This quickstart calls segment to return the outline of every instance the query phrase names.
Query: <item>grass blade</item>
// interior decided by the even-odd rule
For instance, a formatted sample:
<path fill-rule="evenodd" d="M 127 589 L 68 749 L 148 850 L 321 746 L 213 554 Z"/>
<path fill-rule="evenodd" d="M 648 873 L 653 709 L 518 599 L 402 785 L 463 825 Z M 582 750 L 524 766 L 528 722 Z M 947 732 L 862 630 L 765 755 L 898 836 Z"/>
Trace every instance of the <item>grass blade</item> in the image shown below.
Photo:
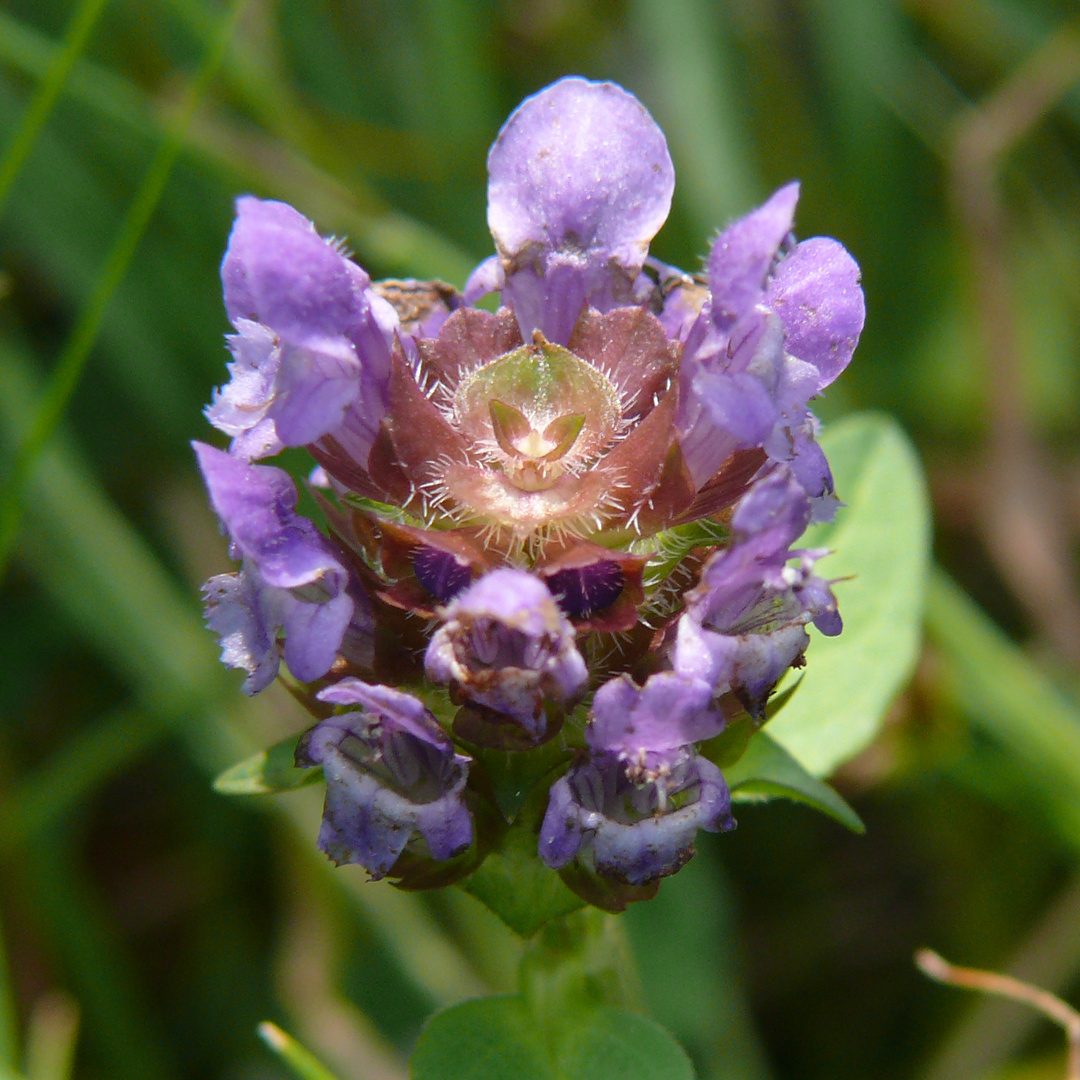
<path fill-rule="evenodd" d="M 0 162 L 0 213 L 2 213 L 6 199 L 23 165 L 29 156 L 55 105 L 73 67 L 82 52 L 107 0 L 81 0 L 70 23 L 63 45 L 45 74 L 38 88 Z"/>
<path fill-rule="evenodd" d="M 956 584 L 940 569 L 930 575 L 926 608 L 926 631 L 949 665 L 958 702 L 975 726 L 1023 761 L 1034 786 L 1049 786 L 1074 801 L 1080 798 L 1080 708 L 1043 675 Z"/>
<path fill-rule="evenodd" d="M 338 1080 L 310 1051 L 272 1022 L 262 1022 L 258 1028 L 258 1033 L 263 1042 L 288 1065 L 292 1072 L 301 1080 Z"/>
<path fill-rule="evenodd" d="M 179 109 L 168 126 L 95 287 L 60 358 L 50 385 L 18 450 L 7 483 L 0 496 L 0 578 L 8 564 L 17 538 L 23 515 L 23 496 L 36 462 L 55 431 L 79 381 L 102 324 L 109 301 L 121 281 L 159 201 L 178 156 L 198 102 L 220 64 L 246 0 L 233 0 L 226 12 Z"/>
<path fill-rule="evenodd" d="M 27 1050 L 26 1080 L 70 1080 L 73 1068 L 80 1021 L 80 1009 L 73 998 L 61 992 L 44 994 L 36 1003 L 30 1022 Z"/>
<path fill-rule="evenodd" d="M 663 6 L 646 0 L 637 0 L 630 9 L 639 38 L 650 43 L 651 81 L 657 97 L 655 112 L 670 142 L 686 204 L 704 234 L 752 207 L 761 193 L 743 123 L 743 108 L 731 66 L 726 32 L 729 19 L 719 7 L 696 0 L 671 0 Z"/>

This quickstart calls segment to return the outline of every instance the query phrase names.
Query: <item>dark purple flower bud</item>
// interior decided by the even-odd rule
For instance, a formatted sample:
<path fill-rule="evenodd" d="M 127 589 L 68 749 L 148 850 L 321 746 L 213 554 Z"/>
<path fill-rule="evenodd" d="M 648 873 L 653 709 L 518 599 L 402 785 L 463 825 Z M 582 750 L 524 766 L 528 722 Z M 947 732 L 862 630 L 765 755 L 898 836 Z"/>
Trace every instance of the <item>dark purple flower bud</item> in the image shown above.
<path fill-rule="evenodd" d="M 446 604 L 468 586 L 472 579 L 471 567 L 450 552 L 432 547 L 417 547 L 412 554 L 412 564 L 417 580 L 441 603 Z"/>
<path fill-rule="evenodd" d="M 606 608 L 618 598 L 624 589 L 624 572 L 619 563 L 613 560 L 595 562 L 589 566 L 560 569 L 547 575 L 545 579 L 547 585 L 557 598 L 561 607 L 570 617 L 583 619 L 595 612 Z"/>
<path fill-rule="evenodd" d="M 232 381 L 216 394 L 207 414 L 212 423 L 235 437 L 233 452 L 249 458 L 267 455 L 284 445 L 297 446 L 312 443 L 337 429 L 351 416 L 353 428 L 363 432 L 369 449 L 385 407 L 390 347 L 398 323 L 392 307 L 371 289 L 369 277 L 330 243 L 319 236 L 310 222 L 287 205 L 246 197 L 238 200 L 236 221 L 222 267 L 226 307 L 238 334 L 230 338 Z"/>
<path fill-rule="evenodd" d="M 760 714 L 769 693 L 786 669 L 799 661 L 809 642 L 804 626 L 812 620 L 824 634 L 837 634 L 842 626 L 829 585 L 811 572 L 820 551 L 792 551 L 790 546 L 810 521 L 810 499 L 788 471 L 780 470 L 758 482 L 739 504 L 732 518 L 732 546 L 713 555 L 703 569 L 699 586 L 687 594 L 687 607 L 678 625 L 674 657 L 675 669 L 685 675 L 706 681 L 718 695 L 733 690 L 754 716 Z"/>
<path fill-rule="evenodd" d="M 328 785 L 318 845 L 336 864 L 360 863 L 375 880 L 385 876 L 410 840 L 419 833 L 434 860 L 447 860 L 467 849 L 473 840 L 473 822 L 462 798 L 471 759 L 455 752 L 452 744 L 429 710 L 414 697 L 386 686 L 366 684 L 356 679 L 346 679 L 318 694 L 319 699 L 336 705 L 359 705 L 359 710 L 332 716 L 313 727 L 297 750 L 297 763 L 303 767 L 322 765 Z"/>
<path fill-rule="evenodd" d="M 510 719 L 535 741 L 543 740 L 547 729 L 545 702 L 562 708 L 577 698 L 587 682 L 586 665 L 574 645 L 574 632 L 541 579 L 516 569 L 498 569 L 484 575 L 455 599 L 443 612 L 444 622 L 432 639 L 425 657 L 426 675 L 436 683 L 449 684 L 466 700 Z"/>
<path fill-rule="evenodd" d="M 212 503 L 232 542 L 233 552 L 244 564 L 239 575 L 219 575 L 205 585 L 208 624 L 221 638 L 224 663 L 249 671 L 244 691 L 254 694 L 273 681 L 278 665 L 276 637 L 282 626 L 286 631 L 285 658 L 291 672 L 303 682 L 318 678 L 330 669 L 354 612 L 354 602 L 347 591 L 348 573 L 329 544 L 310 521 L 296 514 L 297 491 L 289 475 L 277 468 L 253 465 L 207 445 L 193 443 Z"/>
<path fill-rule="evenodd" d="M 524 101 L 508 120 L 490 151 L 488 221 L 500 255 L 506 280 L 502 298 L 514 308 L 525 341 L 539 328 L 550 342 L 565 344 L 585 302 L 602 311 L 633 301 L 632 287 L 645 260 L 649 243 L 667 217 L 674 187 L 674 172 L 663 134 L 637 99 L 611 83 L 592 83 L 577 77 L 563 79 Z"/>

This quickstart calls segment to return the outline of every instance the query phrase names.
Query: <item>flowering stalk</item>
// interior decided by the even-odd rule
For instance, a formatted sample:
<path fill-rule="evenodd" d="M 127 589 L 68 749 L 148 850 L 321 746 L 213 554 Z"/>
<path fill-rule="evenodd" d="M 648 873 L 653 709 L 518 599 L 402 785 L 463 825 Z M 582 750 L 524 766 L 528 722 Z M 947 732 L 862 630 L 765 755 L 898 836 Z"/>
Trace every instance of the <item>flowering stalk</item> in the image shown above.
<path fill-rule="evenodd" d="M 697 829 L 731 829 L 730 796 L 712 748 L 733 717 L 764 723 L 768 698 L 786 670 L 804 663 L 810 621 L 825 635 L 842 630 L 830 584 L 813 572 L 821 552 L 792 547 L 811 520 L 828 520 L 838 505 L 809 404 L 848 364 L 864 321 L 858 266 L 833 239 L 793 240 L 798 185 L 789 184 L 715 238 L 703 274 L 691 276 L 648 257 L 648 245 L 669 212 L 675 177 L 663 135 L 637 99 L 615 85 L 567 77 L 523 102 L 489 152 L 489 222 L 497 253 L 479 265 L 461 292 L 439 282 L 374 281 L 293 208 L 242 197 L 222 269 L 233 362 L 206 415 L 232 441 L 227 452 L 195 444 L 209 493 L 242 568 L 206 583 L 207 616 L 227 664 L 246 671 L 245 692 L 265 689 L 285 663 L 318 722 L 299 742 L 297 765 L 323 768 L 329 786 L 320 846 L 332 858 L 418 888 L 470 876 L 515 830 L 530 829 L 534 853 L 582 897 L 612 909 L 645 895 L 692 857 Z M 297 513 L 297 488 L 281 469 L 258 463 L 288 447 L 307 447 L 317 465 L 308 483 L 326 518 L 328 535 Z M 494 313 L 476 304 L 497 292 Z"/>

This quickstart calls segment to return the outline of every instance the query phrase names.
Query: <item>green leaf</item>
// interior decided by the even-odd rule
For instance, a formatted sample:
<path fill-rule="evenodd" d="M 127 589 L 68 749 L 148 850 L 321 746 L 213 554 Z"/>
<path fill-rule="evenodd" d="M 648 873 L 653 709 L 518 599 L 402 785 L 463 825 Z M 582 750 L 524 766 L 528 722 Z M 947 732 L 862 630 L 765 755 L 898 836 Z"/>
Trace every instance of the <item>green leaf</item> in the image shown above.
<path fill-rule="evenodd" d="M 302 769 L 295 767 L 294 756 L 298 736 L 293 735 L 269 747 L 234 765 L 220 774 L 213 782 L 213 789 L 223 795 L 250 795 L 271 794 L 295 789 L 322 779 L 322 769 L 317 767 Z"/>
<path fill-rule="evenodd" d="M 726 773 L 745 753 L 754 734 L 786 705 L 801 685 L 802 672 L 793 679 L 789 680 L 785 689 L 769 698 L 766 708 L 766 719 L 759 724 L 745 711 L 727 718 L 723 731 L 701 745 L 701 753 Z"/>
<path fill-rule="evenodd" d="M 694 1074 L 689 1058 L 671 1035 L 656 1023 L 644 1017 L 606 1006 L 601 1006 L 580 1021 L 568 1026 L 567 1036 L 560 1049 L 556 1075 L 567 1080 L 693 1080 Z"/>
<path fill-rule="evenodd" d="M 693 1080 L 693 1069 L 685 1053 L 666 1031 L 650 1020 L 609 1006 L 583 1008 L 538 1022 L 519 996 L 476 999 L 435 1014 L 424 1027 L 410 1063 L 412 1080 Z"/>
<path fill-rule="evenodd" d="M 436 1013 L 425 1025 L 411 1058 L 410 1071 L 412 1080 L 554 1080 L 556 1074 L 535 1028 L 521 999 L 515 996 L 484 998 L 467 1002 Z"/>
<path fill-rule="evenodd" d="M 853 831 L 863 833 L 866 829 L 857 814 L 835 790 L 809 773 L 789 752 L 763 732 L 758 732 L 750 741 L 745 752 L 738 762 L 725 773 L 734 801 L 760 801 L 775 797 L 786 798 L 803 803 L 826 814 Z"/>
<path fill-rule="evenodd" d="M 918 656 L 924 591 L 929 561 L 930 519 L 924 480 L 915 452 L 905 435 L 891 418 L 867 413 L 846 419 L 825 432 L 821 440 L 833 470 L 838 494 L 849 504 L 839 510 L 833 523 L 811 528 L 800 542 L 801 547 L 827 547 L 835 552 L 819 565 L 826 578 L 851 578 L 835 586 L 845 628 L 836 639 L 815 634 L 807 654 L 807 667 L 798 693 L 769 726 L 770 735 L 816 776 L 825 776 L 865 748 L 877 735 L 891 701 L 908 680 Z"/>
<path fill-rule="evenodd" d="M 584 725 L 584 716 L 570 716 L 560 736 L 534 749 L 523 751 L 500 750 L 466 744 L 466 749 L 482 767 L 492 789 L 497 805 L 508 821 L 514 820 L 540 781 L 571 761 L 574 752 L 566 745 L 568 738 L 576 740 L 578 744 L 584 744 L 580 732 Z"/>

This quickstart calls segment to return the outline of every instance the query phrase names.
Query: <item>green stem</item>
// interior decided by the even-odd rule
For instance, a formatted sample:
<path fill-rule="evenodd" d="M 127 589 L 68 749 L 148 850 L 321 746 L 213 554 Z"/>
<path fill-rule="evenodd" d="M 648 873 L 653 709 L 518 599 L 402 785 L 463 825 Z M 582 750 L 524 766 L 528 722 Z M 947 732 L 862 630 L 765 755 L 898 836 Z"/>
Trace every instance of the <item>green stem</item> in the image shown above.
<path fill-rule="evenodd" d="M 0 496 L 0 578 L 8 564 L 22 524 L 24 494 L 37 461 L 57 427 L 76 388 L 101 327 L 109 301 L 122 280 L 163 193 L 199 101 L 223 59 L 228 43 L 246 0 L 233 0 L 226 12 L 181 105 L 170 122 L 92 293 L 61 355 L 48 388 L 30 426 L 30 430 L 19 447 L 6 485 Z"/>
<path fill-rule="evenodd" d="M 564 1015 L 569 1010 L 603 1004 L 644 1013 L 642 989 L 625 929 L 619 917 L 588 907 L 545 925 L 530 944 L 519 969 L 519 990 L 533 1016 L 542 1024 L 545 1017 Z"/>
<path fill-rule="evenodd" d="M 107 0 L 81 0 L 70 23 L 63 45 L 46 72 L 38 88 L 0 162 L 0 213 L 22 167 L 32 151 L 55 105 L 73 67 L 82 52 Z"/>

